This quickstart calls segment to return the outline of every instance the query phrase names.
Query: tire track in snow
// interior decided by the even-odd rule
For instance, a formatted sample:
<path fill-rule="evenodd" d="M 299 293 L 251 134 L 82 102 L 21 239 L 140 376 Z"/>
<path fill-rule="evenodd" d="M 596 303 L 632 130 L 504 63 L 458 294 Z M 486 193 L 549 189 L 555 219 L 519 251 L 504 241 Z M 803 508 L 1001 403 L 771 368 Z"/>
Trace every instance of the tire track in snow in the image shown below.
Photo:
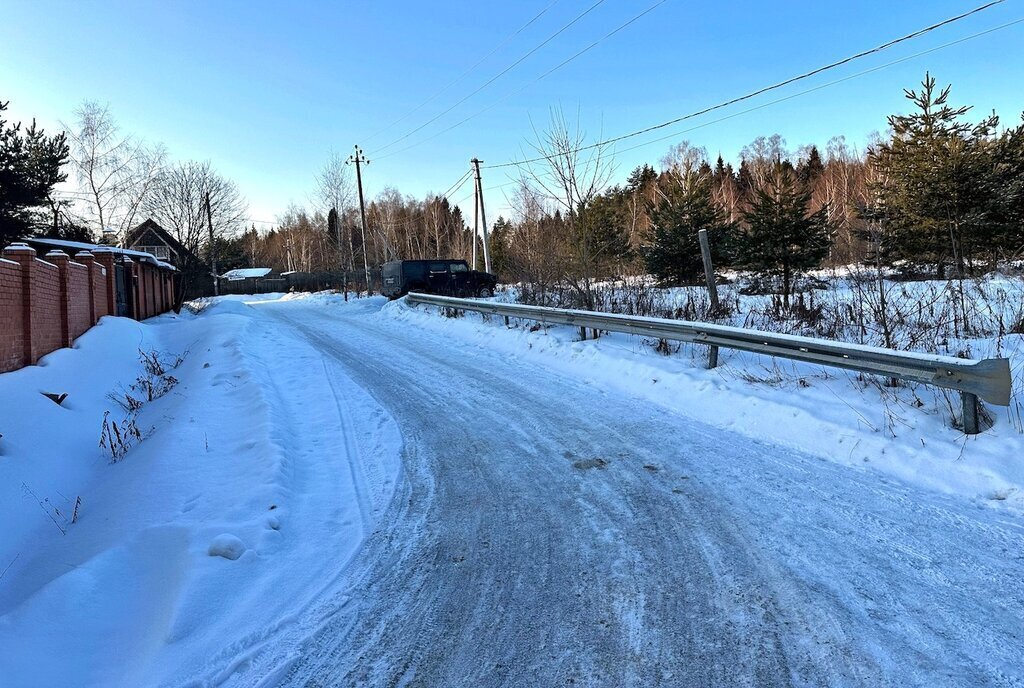
<path fill-rule="evenodd" d="M 492 403 L 487 391 L 496 385 L 489 370 L 454 370 L 444 358 L 395 345 L 372 361 L 360 358 L 351 369 L 391 409 L 405 430 L 411 425 L 425 437 L 434 462 L 410 471 L 419 481 L 433 482 L 440 495 L 454 491 L 438 515 L 428 517 L 429 503 L 410 510 L 429 527 L 407 533 L 401 520 L 395 528 L 404 544 L 394 555 L 412 564 L 401 568 L 385 554 L 366 564 L 373 573 L 351 635 L 337 636 L 327 627 L 283 685 L 404 685 L 445 684 L 522 685 L 542 676 L 594 684 L 620 675 L 622 685 L 672 684 L 671 676 L 690 676 L 697 685 L 714 683 L 713 675 L 736 677 L 727 667 L 742 664 L 754 683 L 786 683 L 789 672 L 772 629 L 765 635 L 756 616 L 733 619 L 728 636 L 717 638 L 718 661 L 685 669 L 684 657 L 702 654 L 705 643 L 693 626 L 716 625 L 716 613 L 701 608 L 737 605 L 735 592 L 713 594 L 718 585 L 697 553 L 680 569 L 693 584 L 691 609 L 673 608 L 670 615 L 685 614 L 667 640 L 686 652 L 658 651 L 664 661 L 655 666 L 644 665 L 665 614 L 666 586 L 661 584 L 649 600 L 642 587 L 667 574 L 653 568 L 650 544 L 639 537 L 641 553 L 620 558 L 644 563 L 644 575 L 632 581 L 627 569 L 601 576 L 606 548 L 629 548 L 626 531 L 640 523 L 670 538 L 663 548 L 685 536 L 676 512 L 651 514 L 652 503 L 647 494 L 649 475 L 639 465 L 583 474 L 561 455 L 564 445 L 581 446 L 573 456 L 592 453 L 595 439 L 590 427 L 560 429 L 538 451 L 536 434 L 524 443 L 533 461 L 511 469 L 540 472 L 537 478 L 516 485 L 516 475 L 495 470 L 496 443 L 479 429 L 490 425 L 497 430 L 512 412 L 505 401 L 497 410 L 448 403 L 443 412 L 454 420 L 437 439 L 438 418 L 422 411 L 409 418 L 410 407 L 431 408 L 439 399 L 429 391 L 444 386 L 436 373 L 449 377 L 447 387 Z M 327 337 L 326 331 L 304 320 L 297 326 L 317 345 L 351 366 L 358 346 L 348 328 L 345 345 Z M 460 462 L 437 465 L 437 453 L 468 445 L 477 457 L 481 441 L 488 454 L 474 471 L 474 460 L 459 451 Z M 479 571 L 459 570 L 470 557 L 453 564 L 451 557 L 486 542 Z M 629 485 L 637 511 L 619 506 L 605 491 L 621 482 Z M 537 391 L 503 380 L 501 386 L 516 386 L 515 394 L 503 389 L 497 399 L 521 398 L 524 404 L 536 401 Z M 498 495 L 506 517 L 481 519 L 489 514 L 479 500 L 484 494 Z M 548 402 L 529 416 L 559 418 L 565 410 Z M 653 613 L 641 616 L 630 611 L 624 621 L 617 610 L 634 610 L 642 597 Z M 553 654 L 521 654 L 535 638 Z M 644 651 L 619 668 L 620 658 L 638 654 L 628 646 L 642 636 Z M 560 494 L 567 474 L 581 481 L 572 495 Z M 567 529 L 559 514 L 578 513 L 585 521 Z M 675 507 L 680 498 L 667 491 L 658 510 Z M 578 542 L 587 545 L 580 556 L 565 560 Z M 634 439 L 619 435 L 620 446 L 627 454 Z M 484 416 L 472 426 L 462 426 L 469 413 Z M 514 522 L 541 519 L 526 531 Z M 400 397 L 411 397 L 398 413 L 393 404 Z M 587 543 L 592 530 L 602 538 L 601 545 Z M 560 509 L 544 502 L 543 494 L 554 495 Z M 559 610 L 569 613 L 568 625 L 558 623 Z M 545 619 L 539 609 L 549 606 L 552 618 Z M 446 577 L 455 574 L 462 584 L 455 586 Z M 421 378 L 428 369 L 436 374 L 425 382 Z M 696 516 L 687 519 L 694 529 L 700 521 Z M 635 627 L 641 617 L 647 625 L 641 631 Z M 770 596 L 762 595 L 759 603 L 771 604 Z M 550 562 L 534 556 L 544 550 Z M 591 636 L 591 648 L 578 642 Z M 557 464 L 546 460 L 557 452 Z"/>
<path fill-rule="evenodd" d="M 373 515 L 374 509 L 367 494 L 367 481 L 364 469 L 364 458 L 360 447 L 356 439 L 356 431 L 347 412 L 343 407 L 341 395 L 332 379 L 332 375 L 325 359 L 321 358 L 325 379 L 332 393 L 339 423 L 339 430 L 342 436 L 345 454 L 348 458 L 347 464 L 353 487 L 358 503 L 358 509 L 362 526 L 362 531 L 364 538 L 370 531 L 373 524 Z"/>

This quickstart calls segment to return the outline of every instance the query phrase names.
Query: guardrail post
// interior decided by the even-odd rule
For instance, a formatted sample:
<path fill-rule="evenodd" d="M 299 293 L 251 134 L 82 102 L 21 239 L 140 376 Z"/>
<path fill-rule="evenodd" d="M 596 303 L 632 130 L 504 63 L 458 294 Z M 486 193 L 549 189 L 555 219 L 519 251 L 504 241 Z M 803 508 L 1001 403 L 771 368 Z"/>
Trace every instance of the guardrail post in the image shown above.
<path fill-rule="evenodd" d="M 716 280 L 714 272 L 707 230 L 701 229 L 698 234 L 706 280 L 711 306 L 712 312 L 717 312 L 719 309 L 719 304 Z M 710 346 L 708 368 L 712 369 L 718 366 L 718 346 Z"/>
<path fill-rule="evenodd" d="M 968 392 L 961 392 L 963 412 L 963 429 L 965 434 L 972 435 L 980 433 L 979 420 L 979 403 L 976 395 Z"/>

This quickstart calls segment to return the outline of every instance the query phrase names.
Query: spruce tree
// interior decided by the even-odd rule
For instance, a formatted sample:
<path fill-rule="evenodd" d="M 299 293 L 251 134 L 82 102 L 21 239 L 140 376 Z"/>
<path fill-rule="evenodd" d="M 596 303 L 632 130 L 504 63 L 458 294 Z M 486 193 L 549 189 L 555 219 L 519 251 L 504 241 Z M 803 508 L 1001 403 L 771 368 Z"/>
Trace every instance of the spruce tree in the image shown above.
<path fill-rule="evenodd" d="M 1017 127 L 1007 130 L 1000 136 L 995 149 L 995 167 L 991 214 L 995 236 L 992 242 L 990 258 L 993 262 L 999 258 L 1016 258 L 1024 253 L 1024 120 Z"/>
<path fill-rule="evenodd" d="M 650 208 L 653 230 L 653 241 L 644 254 L 647 270 L 662 282 L 670 284 L 693 284 L 703 279 L 703 265 L 698 233 L 702 229 L 708 230 L 714 263 L 721 265 L 728 264 L 734 226 L 725 219 L 725 214 L 713 200 L 713 176 L 711 172 L 698 170 L 671 176 L 663 186 L 661 202 Z"/>
<path fill-rule="evenodd" d="M 68 158 L 68 147 L 64 133 L 49 138 L 34 122 L 23 130 L 20 124 L 8 125 L 2 114 L 9 104 L 0 100 L 0 247 L 21 237 L 34 233 L 37 228 L 46 230 L 46 226 L 34 216 L 38 209 L 48 203 L 53 187 L 67 178 L 66 173 L 61 173 L 61 168 Z"/>
<path fill-rule="evenodd" d="M 510 246 L 514 229 L 513 224 L 500 215 L 492 227 L 489 237 L 489 246 L 492 268 L 492 272 L 507 280 L 511 269 L 511 253 Z"/>
<path fill-rule="evenodd" d="M 784 303 L 789 306 L 794 280 L 800 273 L 819 266 L 827 255 L 831 239 L 826 205 L 815 212 L 810 212 L 811 194 L 799 181 L 795 172 L 788 162 L 777 161 L 760 186 L 756 187 L 749 208 L 744 214 L 746 229 L 738 238 L 738 259 L 741 266 L 766 276 L 781 278 Z"/>
<path fill-rule="evenodd" d="M 658 175 L 651 166 L 645 163 L 632 171 L 627 179 L 626 190 L 630 192 L 642 191 L 650 184 L 656 181 Z"/>
<path fill-rule="evenodd" d="M 575 227 L 577 244 L 582 243 L 584 232 L 587 236 L 591 263 L 597 277 L 606 277 L 616 273 L 621 264 L 630 259 L 629 237 L 627 231 L 629 225 L 627 203 L 629 192 L 617 186 L 595 197 L 583 211 L 577 213 Z"/>
<path fill-rule="evenodd" d="M 891 115 L 888 120 L 893 133 L 890 140 L 880 145 L 871 155 L 880 172 L 874 191 L 885 210 L 888 240 L 885 257 L 888 262 L 899 260 L 934 264 L 939 277 L 944 276 L 945 267 L 952 264 L 958 276 L 964 276 L 976 256 L 996 239 L 991 233 L 996 224 L 990 216 L 994 179 L 992 134 L 999 121 L 993 114 L 974 126 L 960 120 L 971 108 L 948 105 L 950 86 L 937 91 L 935 79 L 927 73 L 920 91 L 908 90 L 905 95 L 917 109 L 909 115 Z"/>
<path fill-rule="evenodd" d="M 808 187 L 814 183 L 825 172 L 825 167 L 823 163 L 818 148 L 813 144 L 808 151 L 806 159 L 800 161 L 797 170 L 799 179 L 801 183 Z"/>

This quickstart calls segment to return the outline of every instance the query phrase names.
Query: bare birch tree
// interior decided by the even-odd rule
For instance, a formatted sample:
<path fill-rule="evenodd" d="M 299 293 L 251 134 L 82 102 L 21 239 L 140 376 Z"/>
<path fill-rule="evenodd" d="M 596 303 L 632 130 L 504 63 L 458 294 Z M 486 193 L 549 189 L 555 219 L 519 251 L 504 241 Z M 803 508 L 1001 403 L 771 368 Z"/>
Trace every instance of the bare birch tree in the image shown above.
<path fill-rule="evenodd" d="M 187 250 L 187 254 L 179 259 L 178 306 L 201 282 L 209 270 L 202 257 L 203 249 L 209 246 L 205 201 L 208 193 L 214 233 L 217 238 L 235 235 L 244 225 L 247 206 L 235 183 L 221 176 L 213 170 L 209 162 L 187 161 L 163 169 L 143 203 L 143 209 Z"/>
<path fill-rule="evenodd" d="M 333 237 L 338 249 L 339 266 L 350 271 L 354 269 L 354 253 L 353 224 L 350 217 L 355 197 L 355 187 L 350 166 L 345 164 L 345 157 L 333 151 L 316 177 L 316 194 L 319 205 L 325 215 L 333 208 L 338 213 L 337 236 Z"/>
<path fill-rule="evenodd" d="M 599 144 L 586 145 L 586 133 L 581 129 L 578 114 L 575 122 L 569 122 L 561 109 L 552 110 L 548 129 L 542 132 L 534 128 L 534 140 L 529 144 L 542 160 L 534 163 L 525 163 L 521 168 L 522 182 L 535 188 L 563 209 L 572 258 L 563 277 L 573 288 L 583 307 L 592 309 L 595 305 L 593 288 L 597 273 L 597 263 L 606 250 L 601 233 L 588 215 L 591 204 L 607 185 L 614 170 L 608 145 Z"/>
<path fill-rule="evenodd" d="M 108 108 L 93 101 L 86 101 L 75 111 L 76 121 L 73 127 L 66 126 L 71 147 L 71 161 L 80 185 L 88 196 L 84 220 L 100 234 L 106 231 L 114 232 L 121 242 L 139 219 L 138 213 L 147 196 L 153 189 L 166 162 L 166 152 L 162 145 L 150 146 L 128 135 L 123 135 Z"/>

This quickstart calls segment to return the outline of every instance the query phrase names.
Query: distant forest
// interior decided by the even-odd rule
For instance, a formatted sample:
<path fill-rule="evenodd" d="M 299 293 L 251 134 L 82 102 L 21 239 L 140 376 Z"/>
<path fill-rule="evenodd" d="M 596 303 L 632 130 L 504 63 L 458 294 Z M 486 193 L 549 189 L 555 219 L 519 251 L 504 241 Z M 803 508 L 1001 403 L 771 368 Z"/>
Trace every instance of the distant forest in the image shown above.
<path fill-rule="evenodd" d="M 779 135 L 759 137 L 742 149 L 738 162 L 709 158 L 705 149 L 684 142 L 672 147 L 656 166 L 645 164 L 630 172 L 624 184 L 608 185 L 615 151 L 605 147 L 590 148 L 581 131 L 557 111 L 549 127 L 531 143 L 541 161 L 521 165 L 511 195 L 514 216 L 495 220 L 489 239 L 494 269 L 506 282 L 573 285 L 586 306 L 589 285 L 598 280 L 650 272 L 665 284 L 688 284 L 703 279 L 697 230 L 708 229 L 717 268 L 745 269 L 775 278 L 787 297 L 796 276 L 810 268 L 858 263 L 892 266 L 942 278 L 973 275 L 1020 257 L 1024 246 L 1024 122 L 1002 128 L 995 114 L 971 123 L 967 106 L 952 105 L 950 91 L 928 74 L 917 88 L 906 91 L 908 113 L 889 116 L 887 135 L 858 150 L 837 135 L 822 150 L 812 144 L 791 151 Z M 236 239 L 234 253 L 239 264 L 265 264 L 280 269 L 325 270 L 340 264 L 358 271 L 364 247 L 348 172 L 337 159 L 319 175 L 320 210 L 290 209 L 274 232 L 247 231 Z M 394 258 L 471 257 L 473 235 L 460 211 L 441 196 L 416 199 L 389 188 L 368 204 L 366 250 L 371 266 Z M 338 237 L 328 232 L 325 209 L 342 207 Z"/>

